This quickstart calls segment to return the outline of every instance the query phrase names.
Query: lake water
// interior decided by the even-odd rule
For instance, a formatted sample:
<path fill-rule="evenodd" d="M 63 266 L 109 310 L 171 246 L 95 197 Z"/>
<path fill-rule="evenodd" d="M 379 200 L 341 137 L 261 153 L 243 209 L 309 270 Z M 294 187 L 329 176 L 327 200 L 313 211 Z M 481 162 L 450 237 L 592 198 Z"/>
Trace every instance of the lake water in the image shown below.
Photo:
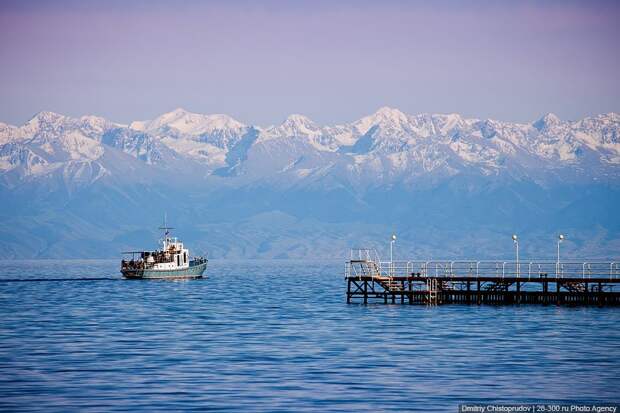
<path fill-rule="evenodd" d="M 620 308 L 574 308 L 550 306 L 472 306 L 346 305 L 343 262 L 214 261 L 209 262 L 208 279 L 189 281 L 127 281 L 120 279 L 117 261 L 59 261 L 3 262 L 0 277 L 0 410 L 57 411 L 84 410 L 193 410 L 211 409 L 237 411 L 364 411 L 391 410 L 456 411 L 460 402 L 618 402 L 620 391 Z"/>

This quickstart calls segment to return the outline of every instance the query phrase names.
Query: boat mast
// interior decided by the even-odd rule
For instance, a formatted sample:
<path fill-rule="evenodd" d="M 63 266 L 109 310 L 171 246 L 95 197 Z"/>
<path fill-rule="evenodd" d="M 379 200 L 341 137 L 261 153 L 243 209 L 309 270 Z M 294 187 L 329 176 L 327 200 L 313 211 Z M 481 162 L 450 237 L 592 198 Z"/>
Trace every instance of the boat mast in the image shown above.
<path fill-rule="evenodd" d="M 167 214 L 165 211 L 164 216 L 164 222 L 162 227 L 159 227 L 160 230 L 164 230 L 163 246 L 163 250 L 167 252 L 168 246 L 169 236 L 170 232 L 168 231 L 175 228 L 169 227 L 167 225 Z"/>

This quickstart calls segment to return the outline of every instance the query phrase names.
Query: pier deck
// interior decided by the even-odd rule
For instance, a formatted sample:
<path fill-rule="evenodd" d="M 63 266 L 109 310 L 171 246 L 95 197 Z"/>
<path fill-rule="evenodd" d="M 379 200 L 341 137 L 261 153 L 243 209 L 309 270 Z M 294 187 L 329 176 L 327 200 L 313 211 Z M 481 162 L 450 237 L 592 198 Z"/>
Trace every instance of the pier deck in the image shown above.
<path fill-rule="evenodd" d="M 345 265 L 345 279 L 347 283 L 347 302 L 367 303 L 372 302 L 437 305 L 442 304 L 536 304 L 620 306 L 620 262 L 602 261 L 585 261 L 557 262 L 540 260 L 520 262 L 510 261 L 417 261 L 381 262 L 368 250 L 363 249 L 356 252 Z"/>

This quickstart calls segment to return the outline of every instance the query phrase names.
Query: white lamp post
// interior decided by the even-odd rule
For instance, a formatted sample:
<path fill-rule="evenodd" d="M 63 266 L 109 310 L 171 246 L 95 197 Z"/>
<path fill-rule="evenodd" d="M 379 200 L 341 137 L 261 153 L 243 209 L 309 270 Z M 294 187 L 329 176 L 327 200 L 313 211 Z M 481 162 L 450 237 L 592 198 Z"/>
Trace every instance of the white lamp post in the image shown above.
<path fill-rule="evenodd" d="M 390 244 L 390 274 L 393 275 L 393 245 L 396 240 L 396 235 L 394 234 L 392 234 Z"/>
<path fill-rule="evenodd" d="M 565 235 L 561 234 L 558 236 L 557 247 L 557 255 L 556 272 L 556 276 L 558 276 L 559 275 L 561 266 L 560 265 L 560 245 L 563 240 L 564 240 L 564 236 Z"/>
<path fill-rule="evenodd" d="M 516 234 L 513 234 L 512 237 L 516 250 L 516 272 L 518 278 L 520 276 L 519 259 L 519 251 L 518 238 Z"/>

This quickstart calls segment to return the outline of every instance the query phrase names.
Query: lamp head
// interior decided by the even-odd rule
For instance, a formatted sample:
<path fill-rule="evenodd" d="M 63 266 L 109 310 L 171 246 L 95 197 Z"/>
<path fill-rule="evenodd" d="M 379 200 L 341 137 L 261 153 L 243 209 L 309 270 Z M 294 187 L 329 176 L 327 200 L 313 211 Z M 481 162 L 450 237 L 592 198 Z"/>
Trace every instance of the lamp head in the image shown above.
<path fill-rule="evenodd" d="M 562 234 L 560 234 L 558 238 L 560 242 L 564 240 L 564 235 Z"/>
<path fill-rule="evenodd" d="M 396 239 L 396 235 L 394 234 L 392 234 L 391 239 L 393 241 L 397 240 Z"/>
<path fill-rule="evenodd" d="M 512 235 L 512 239 L 515 243 L 516 242 L 518 238 L 516 234 L 514 234 Z"/>

